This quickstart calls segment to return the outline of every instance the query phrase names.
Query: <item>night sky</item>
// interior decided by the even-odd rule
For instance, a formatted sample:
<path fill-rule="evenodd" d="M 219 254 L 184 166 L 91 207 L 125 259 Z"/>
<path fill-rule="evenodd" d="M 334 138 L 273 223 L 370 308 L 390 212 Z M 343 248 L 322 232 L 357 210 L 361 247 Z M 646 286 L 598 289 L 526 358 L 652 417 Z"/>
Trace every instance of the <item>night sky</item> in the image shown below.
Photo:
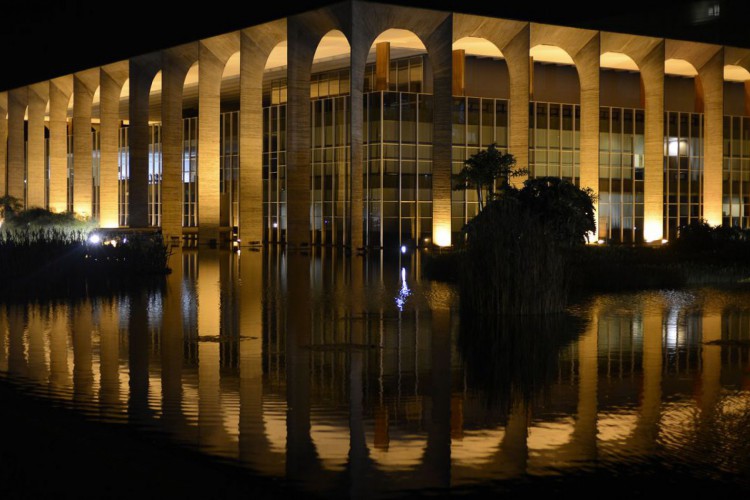
<path fill-rule="evenodd" d="M 3 68 L 0 72 L 0 89 L 7 89 L 43 80 L 206 37 L 227 32 L 335 2 L 323 0 L 311 0 L 302 4 L 298 2 L 271 2 L 273 9 L 260 10 L 249 5 L 239 10 L 236 3 L 206 2 L 209 7 L 198 14 L 186 4 L 174 12 L 177 2 L 130 0 L 115 2 L 81 0 L 31 1 L 3 3 L 5 28 L 0 31 L 0 43 L 3 48 Z M 500 17 L 686 39 L 750 47 L 750 4 L 747 0 L 677 1 L 613 0 L 603 1 L 598 8 L 579 7 L 569 2 L 542 2 L 531 0 L 512 1 L 389 0 L 389 3 L 406 4 L 437 9 L 459 11 Z M 720 16 L 711 20 L 701 19 L 702 14 L 716 4 L 720 5 Z M 100 5 L 107 5 L 107 10 L 122 9 L 115 15 L 101 13 Z"/>

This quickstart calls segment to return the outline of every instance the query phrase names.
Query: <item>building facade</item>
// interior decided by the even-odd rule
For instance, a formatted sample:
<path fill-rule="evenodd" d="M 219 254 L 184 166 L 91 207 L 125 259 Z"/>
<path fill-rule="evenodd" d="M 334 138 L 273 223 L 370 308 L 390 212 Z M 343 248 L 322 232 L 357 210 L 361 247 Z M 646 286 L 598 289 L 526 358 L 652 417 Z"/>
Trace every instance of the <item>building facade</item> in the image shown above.
<path fill-rule="evenodd" d="M 384 247 L 403 244 L 448 246 L 460 240 L 462 226 L 478 212 L 475 193 L 455 188 L 453 177 L 469 156 L 491 144 L 514 155 L 531 176 L 557 176 L 597 193 L 598 240 L 618 242 L 652 242 L 674 237 L 679 226 L 696 219 L 745 228 L 750 225 L 750 49 L 484 17 L 350 0 L 344 3 L 0 93 L 0 166 L 0 192 L 21 199 L 25 206 L 72 212 L 97 220 L 102 227 L 158 227 L 174 242 L 186 236 L 207 244 L 237 235 L 242 245 L 273 243 Z"/>

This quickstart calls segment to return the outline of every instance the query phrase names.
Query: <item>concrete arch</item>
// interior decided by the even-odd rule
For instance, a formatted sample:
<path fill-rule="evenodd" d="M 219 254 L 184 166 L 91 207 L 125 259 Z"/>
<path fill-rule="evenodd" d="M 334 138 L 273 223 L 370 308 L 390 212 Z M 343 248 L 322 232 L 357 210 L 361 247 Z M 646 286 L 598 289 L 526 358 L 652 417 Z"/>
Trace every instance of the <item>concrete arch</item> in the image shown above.
<path fill-rule="evenodd" d="M 724 81 L 740 81 L 744 83 L 744 116 L 750 116 L 750 49 L 744 49 L 732 47 L 724 47 Z"/>
<path fill-rule="evenodd" d="M 543 45 L 553 45 L 559 47 L 569 54 L 575 65 L 579 77 L 581 116 L 580 139 L 580 187 L 591 187 L 598 196 L 599 172 L 599 82 L 600 70 L 599 63 L 601 52 L 600 33 L 596 31 L 531 23 L 530 46 Z M 598 210 L 598 202 L 595 202 L 595 209 Z"/>
<path fill-rule="evenodd" d="M 448 247 L 451 243 L 451 147 L 452 70 L 453 16 L 447 13 L 390 5 L 378 5 L 358 2 L 352 4 L 351 29 L 352 59 L 351 64 L 352 102 L 361 102 L 366 60 L 370 48 L 379 34 L 391 28 L 412 31 L 424 44 L 432 68 L 433 92 L 432 237 L 435 244 Z M 352 106 L 352 178 L 359 179 L 362 175 L 361 145 L 362 141 L 362 109 L 358 106 Z M 351 242 L 357 247 L 362 239 L 361 219 L 362 209 L 362 186 L 353 182 L 351 192 L 351 213 L 359 215 L 352 218 Z"/>
<path fill-rule="evenodd" d="M 263 119 L 262 102 L 263 74 L 269 62 L 279 60 L 286 67 L 286 53 L 282 53 L 287 37 L 287 20 L 283 19 L 243 30 L 240 35 L 240 131 L 239 204 L 239 237 L 243 245 L 260 245 L 263 240 L 263 214 L 262 157 Z"/>
<path fill-rule="evenodd" d="M 665 40 L 665 60 L 674 59 L 682 59 L 688 62 L 697 70 L 696 87 L 696 111 L 704 113 L 703 197 L 703 217 L 710 225 L 720 225 L 722 221 L 722 187 L 723 149 L 723 100 L 724 89 L 723 68 L 725 64 L 724 48 L 720 46 L 693 42 Z"/>
<path fill-rule="evenodd" d="M 623 54 L 630 58 L 640 71 L 641 81 L 641 101 L 645 110 L 644 183 L 644 241 L 660 241 L 663 236 L 663 136 L 664 110 L 664 58 L 665 44 L 663 39 L 606 32 L 601 32 L 601 50 L 603 54 L 610 52 Z"/>
<path fill-rule="evenodd" d="M 530 44 L 530 24 L 525 22 L 488 18 L 463 14 L 453 14 L 453 41 L 466 37 L 478 37 L 488 40 L 502 52 L 508 68 L 510 91 L 510 102 L 515 103 L 510 108 L 509 126 L 510 130 L 509 143 L 509 150 L 515 157 L 519 167 L 528 168 L 528 155 L 529 143 L 528 136 L 529 120 L 528 105 L 530 98 L 530 66 L 529 62 Z M 522 183 L 526 178 L 516 178 L 516 184 Z"/>

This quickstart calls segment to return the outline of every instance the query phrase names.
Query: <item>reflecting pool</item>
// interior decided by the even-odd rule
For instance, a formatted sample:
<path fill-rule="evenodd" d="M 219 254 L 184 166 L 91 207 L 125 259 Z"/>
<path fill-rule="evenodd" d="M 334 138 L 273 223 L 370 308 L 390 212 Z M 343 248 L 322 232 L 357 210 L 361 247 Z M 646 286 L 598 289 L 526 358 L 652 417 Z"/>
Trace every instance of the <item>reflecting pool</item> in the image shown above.
<path fill-rule="evenodd" d="M 566 478 L 677 471 L 683 476 L 750 489 L 750 291 L 703 289 L 598 295 L 572 307 L 569 315 L 549 318 L 496 321 L 460 315 L 458 294 L 450 285 L 424 280 L 420 274 L 420 255 L 351 257 L 338 253 L 229 252 L 180 250 L 173 257 L 164 288 L 89 299 L 5 304 L 0 309 L 0 373 L 5 383 L 97 421 L 110 422 L 169 439 L 169 443 L 240 465 L 249 476 L 279 477 L 303 491 L 324 495 L 382 497 L 424 490 L 470 492 L 511 489 L 530 480 L 564 482 Z"/>

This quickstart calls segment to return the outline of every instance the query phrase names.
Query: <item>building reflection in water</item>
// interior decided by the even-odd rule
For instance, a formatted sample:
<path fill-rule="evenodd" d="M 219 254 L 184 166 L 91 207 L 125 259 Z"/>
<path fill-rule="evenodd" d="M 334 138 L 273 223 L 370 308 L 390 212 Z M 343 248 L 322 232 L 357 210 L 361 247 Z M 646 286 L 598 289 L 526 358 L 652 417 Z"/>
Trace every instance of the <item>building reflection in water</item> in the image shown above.
<path fill-rule="evenodd" d="M 596 297 L 569 316 L 533 321 L 494 321 L 460 316 L 456 294 L 448 285 L 421 280 L 419 254 L 391 259 L 381 256 L 351 257 L 338 253 L 228 252 L 177 250 L 165 289 L 83 300 L 37 304 L 8 304 L 0 308 L 0 370 L 28 391 L 56 399 L 96 419 L 134 425 L 220 457 L 236 460 L 256 473 L 293 479 L 309 490 L 361 496 L 413 488 L 444 488 L 533 474 L 555 474 L 588 466 L 662 455 L 720 462 L 729 473 L 747 466 L 750 458 L 731 433 L 739 417 L 750 416 L 749 372 L 750 308 L 746 292 L 694 291 Z M 717 450 L 734 450 L 730 461 Z"/>

